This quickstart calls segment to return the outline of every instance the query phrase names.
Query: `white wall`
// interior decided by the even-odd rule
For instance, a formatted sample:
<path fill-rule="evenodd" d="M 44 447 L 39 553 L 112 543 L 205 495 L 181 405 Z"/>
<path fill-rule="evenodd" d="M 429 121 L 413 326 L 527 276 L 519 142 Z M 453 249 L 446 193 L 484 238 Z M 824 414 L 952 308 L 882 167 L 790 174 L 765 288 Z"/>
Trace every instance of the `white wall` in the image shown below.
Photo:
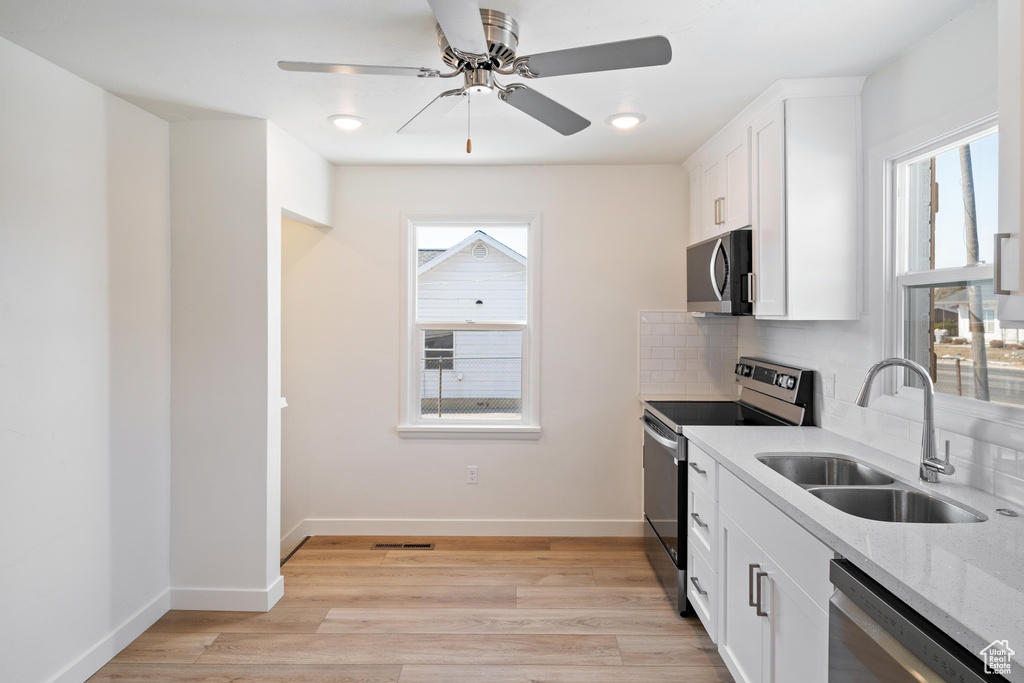
<path fill-rule="evenodd" d="M 166 610 L 169 560 L 169 442 L 170 312 L 167 124 L 6 41 L 0 40 L 0 321 L 0 584 L 0 678 L 6 681 L 82 681 Z"/>
<path fill-rule="evenodd" d="M 865 168 L 865 270 L 864 315 L 856 322 L 787 323 L 744 319 L 739 323 L 739 354 L 763 356 L 838 375 L 836 399 L 823 398 L 820 381 L 815 399 L 821 426 L 911 461 L 919 458 L 921 427 L 919 404 L 897 415 L 891 401 L 884 410 L 858 408 L 853 404 L 868 367 L 887 355 L 883 340 L 884 266 L 882 183 L 881 171 L 884 159 L 996 111 L 997 69 L 996 35 L 997 31 L 996 2 L 989 0 L 929 37 L 867 80 L 863 92 Z M 939 415 L 940 441 L 948 439 L 958 468 L 955 480 L 1024 503 L 1024 443 L 1018 430 L 998 430 L 981 421 L 970 423 Z"/>
<path fill-rule="evenodd" d="M 636 320 L 640 309 L 679 308 L 683 302 L 686 195 L 684 174 L 679 166 L 454 168 L 340 167 L 335 172 L 334 228 L 329 232 L 310 227 L 285 231 L 284 312 L 284 387 L 290 406 L 284 413 L 283 461 L 286 546 L 305 530 L 359 533 L 639 533 L 641 514 L 640 433 L 636 426 L 638 382 Z M 450 441 L 399 439 L 395 430 L 399 418 L 400 274 L 400 216 L 401 212 L 541 212 L 543 224 L 541 291 L 541 436 L 539 441 Z M 466 465 L 479 465 L 480 485 L 466 486 Z M 336 520 L 295 528 L 304 519 Z M 466 193 L 468 186 L 490 188 L 486 192 Z"/>
<path fill-rule="evenodd" d="M 172 527 L 171 578 L 175 608 L 267 610 L 282 594 L 278 562 L 280 530 L 280 292 L 282 212 L 325 224 L 329 219 L 329 164 L 262 119 L 178 123 L 171 125 L 172 239 L 173 298 L 172 351 L 175 370 L 172 385 Z"/>

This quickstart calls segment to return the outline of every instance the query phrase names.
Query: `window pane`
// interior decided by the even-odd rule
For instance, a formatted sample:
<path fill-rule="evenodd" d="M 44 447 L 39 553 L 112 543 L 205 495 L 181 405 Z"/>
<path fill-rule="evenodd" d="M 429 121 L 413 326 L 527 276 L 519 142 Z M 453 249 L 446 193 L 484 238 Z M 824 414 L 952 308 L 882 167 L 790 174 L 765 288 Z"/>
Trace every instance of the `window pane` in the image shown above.
<path fill-rule="evenodd" d="M 427 334 L 438 335 L 449 335 L 453 342 L 453 350 L 424 349 L 420 375 L 421 415 L 425 417 L 445 418 L 520 419 L 522 406 L 522 331 L 477 331 L 457 330 L 440 332 L 424 332 L 424 341 Z M 452 354 L 439 361 L 442 356 L 431 354 Z"/>
<path fill-rule="evenodd" d="M 1024 351 L 1021 343 L 1024 336 L 1018 329 L 1001 329 L 996 313 L 996 301 L 991 280 L 907 288 L 906 343 L 906 356 L 929 369 L 937 392 L 1011 405 L 1024 405 Z M 912 373 L 907 373 L 906 383 L 919 388 L 921 384 Z"/>
<path fill-rule="evenodd" d="M 420 227 L 417 231 L 417 320 L 421 322 L 472 321 L 476 322 L 499 321 L 525 321 L 527 317 L 527 255 L 528 231 L 526 227 L 489 228 L 485 231 L 470 228 Z"/>
<path fill-rule="evenodd" d="M 997 231 L 998 136 L 994 133 L 963 146 L 955 147 L 928 159 L 907 165 L 905 183 L 907 193 L 909 249 L 909 271 L 959 267 L 981 262 L 993 263 L 993 236 Z"/>

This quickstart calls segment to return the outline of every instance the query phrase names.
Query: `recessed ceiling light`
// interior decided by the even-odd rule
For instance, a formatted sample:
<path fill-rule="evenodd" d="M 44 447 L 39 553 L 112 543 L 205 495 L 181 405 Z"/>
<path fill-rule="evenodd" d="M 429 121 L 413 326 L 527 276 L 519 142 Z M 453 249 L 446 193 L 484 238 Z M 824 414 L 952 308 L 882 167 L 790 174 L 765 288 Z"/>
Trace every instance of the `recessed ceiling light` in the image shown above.
<path fill-rule="evenodd" d="M 646 117 L 641 113 L 625 112 L 612 115 L 607 118 L 606 122 L 615 127 L 622 129 L 627 129 L 632 128 L 644 121 Z"/>
<path fill-rule="evenodd" d="M 344 130 L 354 130 L 362 126 L 365 120 L 357 116 L 345 114 L 339 114 L 328 117 L 328 118 L 334 125 Z"/>

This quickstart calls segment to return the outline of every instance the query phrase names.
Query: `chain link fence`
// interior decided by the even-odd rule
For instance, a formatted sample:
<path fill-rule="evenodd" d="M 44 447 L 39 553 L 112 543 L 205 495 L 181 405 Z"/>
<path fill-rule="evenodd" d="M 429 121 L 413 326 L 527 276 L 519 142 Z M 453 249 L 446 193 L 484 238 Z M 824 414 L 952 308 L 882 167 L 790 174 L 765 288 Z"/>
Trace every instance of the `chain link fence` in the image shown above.
<path fill-rule="evenodd" d="M 422 416 L 447 417 L 482 417 L 517 418 L 521 416 L 522 404 L 522 357 L 439 357 L 421 358 L 421 412 Z"/>

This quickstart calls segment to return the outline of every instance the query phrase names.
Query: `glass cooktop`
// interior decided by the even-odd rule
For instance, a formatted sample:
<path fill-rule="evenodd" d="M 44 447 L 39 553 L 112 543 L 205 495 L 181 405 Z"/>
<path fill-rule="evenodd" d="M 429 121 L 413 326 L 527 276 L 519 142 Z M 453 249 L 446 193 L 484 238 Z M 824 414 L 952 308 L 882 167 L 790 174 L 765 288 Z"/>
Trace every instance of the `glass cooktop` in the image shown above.
<path fill-rule="evenodd" d="M 720 426 L 744 425 L 779 426 L 787 423 L 735 401 L 653 401 L 646 403 L 660 414 L 654 417 L 666 418 L 668 422 L 666 426 L 679 433 L 682 426 L 722 425 Z"/>

